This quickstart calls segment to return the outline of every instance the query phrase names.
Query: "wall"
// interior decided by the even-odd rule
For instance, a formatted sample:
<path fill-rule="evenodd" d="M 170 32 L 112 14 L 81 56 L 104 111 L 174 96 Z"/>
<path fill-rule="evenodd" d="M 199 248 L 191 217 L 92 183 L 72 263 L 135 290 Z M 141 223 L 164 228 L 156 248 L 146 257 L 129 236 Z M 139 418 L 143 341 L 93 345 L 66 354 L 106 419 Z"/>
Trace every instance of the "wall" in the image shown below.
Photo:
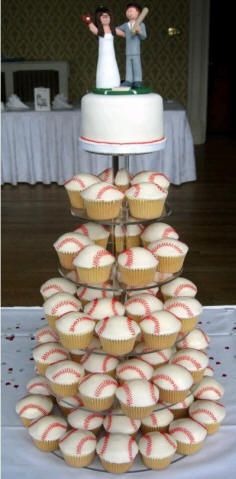
<path fill-rule="evenodd" d="M 100 2 L 92 0 L 6 0 L 2 6 L 2 54 L 8 57 L 21 57 L 27 60 L 67 60 L 70 66 L 69 95 L 71 102 L 76 100 L 95 84 L 97 49 L 97 40 L 80 20 L 81 14 L 89 12 L 93 13 Z M 150 8 L 150 12 L 145 22 L 149 33 L 149 38 L 142 43 L 142 60 L 145 85 L 150 86 L 164 97 L 175 98 L 186 106 L 187 98 L 188 34 L 189 12 L 189 0 L 149 0 L 144 4 Z M 126 1 L 122 0 L 110 0 L 103 3 L 112 9 L 116 25 L 123 24 Z M 124 76 L 124 40 L 117 37 L 116 42 L 117 58 L 122 79 Z M 181 35 L 173 37 L 167 36 L 167 29 L 170 25 L 181 29 Z"/>

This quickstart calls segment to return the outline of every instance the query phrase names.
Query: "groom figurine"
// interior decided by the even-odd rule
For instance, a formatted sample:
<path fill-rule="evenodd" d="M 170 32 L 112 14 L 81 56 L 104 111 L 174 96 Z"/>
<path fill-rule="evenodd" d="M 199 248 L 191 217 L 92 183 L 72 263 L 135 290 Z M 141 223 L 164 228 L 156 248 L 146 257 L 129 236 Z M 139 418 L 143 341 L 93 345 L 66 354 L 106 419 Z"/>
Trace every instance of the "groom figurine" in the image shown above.
<path fill-rule="evenodd" d="M 132 3 L 128 3 L 126 7 L 126 15 L 128 22 L 125 23 L 116 28 L 116 32 L 118 36 L 125 37 L 126 41 L 126 73 L 125 82 L 121 83 L 125 86 L 131 86 L 134 88 L 138 88 L 142 86 L 142 72 L 140 50 L 140 41 L 147 38 L 146 29 L 144 23 L 140 23 L 139 25 L 134 28 L 135 23 L 140 14 L 142 10 L 141 6 L 138 3 L 134 2 Z"/>

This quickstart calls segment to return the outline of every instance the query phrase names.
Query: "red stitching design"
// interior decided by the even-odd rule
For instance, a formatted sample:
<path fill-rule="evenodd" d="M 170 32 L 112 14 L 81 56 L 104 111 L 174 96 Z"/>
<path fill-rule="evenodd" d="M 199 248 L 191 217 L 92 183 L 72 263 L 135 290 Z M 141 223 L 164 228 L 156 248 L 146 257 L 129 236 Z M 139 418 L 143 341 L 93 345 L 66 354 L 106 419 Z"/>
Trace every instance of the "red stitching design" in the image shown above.
<path fill-rule="evenodd" d="M 106 418 L 106 430 L 109 431 L 111 430 L 112 424 L 112 416 L 110 415 L 109 414 Z"/>
<path fill-rule="evenodd" d="M 41 338 L 41 337 L 45 335 L 49 335 L 53 337 L 54 339 L 58 340 L 58 336 L 55 331 L 54 331 L 48 327 L 46 327 L 41 330 L 35 333 L 37 334 L 35 334 L 36 340 L 37 340 Z"/>
<path fill-rule="evenodd" d="M 57 314 L 59 308 L 65 306 L 70 306 L 76 309 L 77 310 L 79 309 L 79 305 L 72 300 L 65 300 L 58 303 L 53 307 L 51 311 L 51 315 L 56 315 L 56 312 Z"/>
<path fill-rule="evenodd" d="M 128 318 L 127 319 L 127 323 L 128 329 L 129 331 L 132 336 L 136 336 L 136 334 L 134 326 L 133 327 L 134 321 L 132 319 Z"/>
<path fill-rule="evenodd" d="M 202 368 L 201 364 L 195 359 L 188 355 L 182 354 L 184 355 L 179 355 L 179 356 L 171 360 L 171 363 L 174 364 L 179 364 L 179 362 L 184 361 L 189 361 L 197 370 Z"/>
<path fill-rule="evenodd" d="M 99 263 L 101 258 L 105 256 L 109 256 L 112 257 L 111 253 L 106 250 L 98 250 L 93 259 L 92 265 L 95 267 L 99 267 L 100 266 Z"/>
<path fill-rule="evenodd" d="M 133 305 L 131 304 L 141 304 L 144 308 L 144 314 L 145 316 L 151 314 L 151 308 L 147 300 L 146 299 L 134 297 L 134 298 L 129 299 L 126 303 L 125 307 L 127 308 L 128 307 Z"/>
<path fill-rule="evenodd" d="M 99 191 L 96 196 L 96 199 L 102 199 L 103 194 L 107 191 L 109 190 L 114 191 L 116 192 L 117 190 L 115 187 L 109 184 L 110 185 L 106 185 L 102 187 Z"/>
<path fill-rule="evenodd" d="M 60 354 L 67 358 L 68 357 L 68 353 L 65 351 L 59 348 L 54 348 L 50 350 L 51 351 L 46 352 L 41 356 L 41 360 L 46 362 L 50 355 L 51 356 L 53 354 Z"/>
<path fill-rule="evenodd" d="M 42 413 L 43 415 L 47 415 L 48 414 L 48 410 L 46 410 L 43 406 L 31 403 L 28 404 L 22 407 L 19 411 L 19 415 L 21 415 L 26 411 L 29 409 L 35 409 Z"/>
<path fill-rule="evenodd" d="M 134 259 L 133 251 L 130 249 L 123 251 L 124 256 L 125 254 L 126 256 L 126 261 L 124 265 L 124 266 L 128 268 L 132 266 Z"/>
<path fill-rule="evenodd" d="M 194 441 L 194 437 L 192 433 L 186 428 L 185 427 L 177 426 L 179 427 L 175 427 L 170 429 L 170 433 L 172 434 L 176 432 L 182 432 L 189 440 L 191 445 Z"/>
<path fill-rule="evenodd" d="M 59 442 L 62 443 L 69 437 L 76 432 L 78 431 L 75 429 L 73 429 L 69 431 L 68 430 L 67 434 L 63 435 L 63 436 L 60 440 Z"/>
<path fill-rule="evenodd" d="M 175 230 L 175 229 L 170 226 L 169 226 L 165 228 L 163 232 L 163 238 L 168 238 L 169 236 L 169 234 L 174 233 L 176 233 L 177 234 Z"/>
<path fill-rule="evenodd" d="M 119 300 L 113 297 L 111 300 L 111 305 L 112 311 L 114 314 L 114 316 L 119 315 L 119 310 L 115 307 L 118 306 L 118 303 L 120 306 L 120 304 Z"/>
<path fill-rule="evenodd" d="M 89 425 L 92 420 L 96 418 L 101 419 L 103 419 L 103 416 L 97 413 L 92 413 L 88 415 L 85 419 L 83 423 L 83 428 L 87 430 L 88 428 L 89 430 Z"/>
<path fill-rule="evenodd" d="M 95 398 L 100 397 L 100 396 L 102 392 L 107 386 L 112 385 L 117 386 L 117 382 L 115 380 L 109 379 L 105 379 L 107 380 L 103 380 L 103 382 L 98 385 L 94 392 Z"/>
<path fill-rule="evenodd" d="M 153 413 L 150 415 L 151 422 L 153 426 L 158 426 L 157 414 Z"/>
<path fill-rule="evenodd" d="M 91 322 L 91 318 L 87 317 L 88 316 L 84 316 L 82 317 L 74 320 L 74 321 L 71 326 L 70 325 L 69 331 L 73 333 L 74 331 L 75 333 L 76 326 L 83 321 L 87 321 Z"/>
<path fill-rule="evenodd" d="M 191 416 L 194 416 L 199 413 L 205 414 L 210 417 L 213 421 L 217 422 L 217 418 L 212 411 L 208 410 L 204 408 L 200 408 L 194 411 L 191 411 Z M 199 422 L 199 419 L 198 420 Z"/>
<path fill-rule="evenodd" d="M 45 292 L 51 289 L 54 289 L 58 291 L 59 292 L 64 292 L 63 288 L 58 285 L 54 283 L 49 284 L 51 285 L 45 286 L 42 290 L 42 292 Z"/>
<path fill-rule="evenodd" d="M 155 391 L 155 387 L 153 383 L 149 383 L 150 393 L 152 399 L 154 403 L 157 403 L 158 401 L 158 397 L 156 397 Z"/>
<path fill-rule="evenodd" d="M 146 434 L 143 436 L 143 440 L 144 438 L 147 442 L 146 453 L 145 451 L 146 456 L 150 456 L 152 449 L 152 443 L 151 436 L 147 434 Z"/>
<path fill-rule="evenodd" d="M 78 444 L 76 448 L 76 452 L 79 456 L 81 454 L 82 450 L 82 449 L 84 445 L 87 441 L 91 441 L 91 439 L 94 443 L 96 440 L 94 436 L 87 436 L 83 438 L 82 438 Z"/>
<path fill-rule="evenodd" d="M 197 290 L 196 286 L 186 283 L 183 283 L 181 284 L 175 288 L 174 293 L 175 296 L 181 296 L 181 294 L 180 294 L 182 290 L 182 289 L 186 288 L 188 289 L 192 289 L 195 293 Z M 182 296 L 184 296 L 183 294 Z"/>
<path fill-rule="evenodd" d="M 188 317 L 191 318 L 195 315 L 194 314 L 190 308 L 190 307 L 183 303 L 177 301 L 172 303 L 166 307 L 165 308 L 166 311 L 172 312 L 173 307 L 174 308 L 178 308 L 179 307 L 183 309 L 188 313 Z M 174 312 L 173 314 L 178 318 L 178 317 Z"/>
<path fill-rule="evenodd" d="M 67 238 L 64 239 L 60 241 L 55 243 L 55 247 L 58 249 L 62 247 L 63 246 L 68 243 L 72 243 L 79 247 L 80 249 L 84 248 L 85 244 L 82 243 L 79 239 L 70 237 L 72 238 L 67 237 Z"/>
<path fill-rule="evenodd" d="M 143 379 L 147 379 L 147 378 L 143 371 L 138 366 L 132 365 L 124 365 L 126 366 L 122 366 L 117 369 L 117 373 L 120 374 L 128 370 L 134 371 L 138 373 L 139 377 Z"/>
<path fill-rule="evenodd" d="M 158 335 L 159 333 L 160 335 L 160 324 L 158 318 L 157 318 L 153 316 L 148 316 L 144 318 L 146 319 L 144 320 L 152 321 L 154 324 L 154 334 Z"/>
<path fill-rule="evenodd" d="M 109 317 L 105 318 L 104 318 L 101 323 L 101 325 L 98 329 L 97 327 L 97 334 L 100 336 L 104 331 L 106 329 L 107 323 L 109 319 Z"/>
<path fill-rule="evenodd" d="M 138 184 L 134 184 L 132 187 L 133 193 L 134 198 L 137 198 L 139 196 L 141 189 L 141 187 L 139 183 Z"/>
<path fill-rule="evenodd" d="M 100 450 L 99 454 L 102 455 L 104 454 L 107 448 L 110 436 L 110 434 L 108 434 L 104 436 L 103 440 L 103 444 Z"/>
<path fill-rule="evenodd" d="M 173 441 L 172 440 L 169 434 L 168 434 L 164 432 L 162 434 L 170 445 L 176 450 L 177 448 L 177 446 L 175 442 Z"/>
<path fill-rule="evenodd" d="M 56 379 L 64 374 L 74 374 L 78 379 L 81 377 L 81 373 L 78 371 L 72 368 L 66 367 L 68 368 L 64 368 L 56 372 L 52 377 L 53 380 L 57 380 Z"/>
<path fill-rule="evenodd" d="M 76 231 L 82 231 L 82 232 L 85 236 L 89 236 L 89 231 L 87 227 L 86 228 L 85 224 L 83 224 L 79 227 L 78 227 Z"/>
<path fill-rule="evenodd" d="M 108 362 L 111 361 L 109 360 L 114 358 L 110 356 L 105 356 L 104 360 L 103 358 L 102 367 L 102 371 L 105 372 L 109 369 L 108 364 Z"/>
<path fill-rule="evenodd" d="M 87 314 L 91 315 L 93 314 L 95 309 L 96 309 L 98 301 L 97 297 L 96 299 L 95 299 L 90 302 L 90 308 L 89 310 L 87 306 L 86 310 Z"/>
<path fill-rule="evenodd" d="M 78 183 L 81 187 L 82 188 L 86 188 L 86 184 L 83 181 L 83 180 L 75 176 L 65 182 L 64 185 L 66 185 L 70 183 L 70 182 L 74 182 Z"/>
<path fill-rule="evenodd" d="M 172 385 L 174 390 L 178 390 L 178 387 L 174 380 L 169 376 L 165 374 L 155 374 L 157 375 L 153 376 L 152 380 L 157 380 L 161 379 L 167 382 Z"/>
<path fill-rule="evenodd" d="M 196 394 L 195 392 L 195 397 L 200 399 L 200 396 L 206 392 L 211 391 L 216 393 L 217 397 L 216 399 L 219 399 L 221 397 L 221 393 L 220 390 L 215 387 L 211 386 L 205 386 L 207 387 L 203 387 L 199 389 L 199 392 L 198 390 Z"/>
<path fill-rule="evenodd" d="M 162 243 L 157 245 L 153 248 L 148 248 L 153 254 L 157 252 L 160 249 L 164 247 L 169 247 L 181 254 L 184 254 L 183 250 L 177 245 L 170 242 L 162 242 Z"/>
<path fill-rule="evenodd" d="M 170 181 L 169 179 L 165 174 L 157 172 L 153 172 L 148 178 L 150 182 L 156 181 L 155 180 L 156 177 L 161 177 L 165 178 L 169 183 Z"/>
<path fill-rule="evenodd" d="M 129 418 L 129 420 L 132 426 L 133 426 L 134 432 L 138 431 L 137 430 L 137 425 L 135 420 L 131 418 Z"/>
<path fill-rule="evenodd" d="M 163 351 L 157 351 L 157 355 L 158 355 L 163 359 L 166 361 L 170 360 L 169 359 Z"/>
<path fill-rule="evenodd" d="M 132 447 L 134 442 L 135 442 L 133 437 L 130 437 L 129 441 L 128 442 L 128 450 L 129 460 L 131 461 L 133 460 L 133 456 Z"/>
<path fill-rule="evenodd" d="M 67 426 L 64 425 L 58 422 L 56 422 L 48 426 L 44 432 L 41 437 L 41 440 L 46 440 L 47 436 L 48 436 L 49 432 L 51 432 L 52 429 L 57 428 L 61 428 L 65 430 L 67 429 Z"/>
<path fill-rule="evenodd" d="M 132 406 L 133 402 L 133 399 L 131 391 L 129 385 L 126 383 L 124 383 L 121 387 L 124 391 L 126 393 L 127 403 L 128 406 Z"/>
<path fill-rule="evenodd" d="M 112 169 L 108 168 L 106 169 L 99 175 L 102 180 L 106 182 L 107 182 L 107 180 L 111 179 L 112 181 L 113 173 Z"/>
<path fill-rule="evenodd" d="M 50 388 L 49 388 L 48 384 L 41 382 L 42 383 L 38 382 L 36 382 L 31 385 L 27 387 L 27 388 L 29 392 L 36 387 L 40 387 L 44 388 L 48 391 L 50 392 Z"/>

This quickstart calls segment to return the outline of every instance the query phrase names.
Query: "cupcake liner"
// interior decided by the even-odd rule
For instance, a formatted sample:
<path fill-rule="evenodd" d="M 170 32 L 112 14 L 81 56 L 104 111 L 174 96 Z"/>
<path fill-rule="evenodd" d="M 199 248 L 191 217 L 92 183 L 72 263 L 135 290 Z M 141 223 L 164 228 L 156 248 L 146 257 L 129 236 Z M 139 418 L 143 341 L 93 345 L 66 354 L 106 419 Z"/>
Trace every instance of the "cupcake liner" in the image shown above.
<path fill-rule="evenodd" d="M 86 455 L 81 455 L 80 457 L 76 456 L 71 456 L 67 454 L 63 454 L 64 459 L 67 464 L 73 467 L 75 467 L 79 468 L 87 466 L 92 463 L 93 460 L 95 456 L 95 451 L 91 453 Z"/>
<path fill-rule="evenodd" d="M 180 391 L 170 390 L 165 390 L 158 386 L 160 396 L 159 400 L 162 401 L 170 403 L 176 403 L 184 401 L 184 400 L 190 392 L 189 389 Z"/>
<path fill-rule="evenodd" d="M 125 237 L 114 237 L 115 241 L 115 246 L 116 254 L 118 254 L 122 252 L 123 250 L 124 252 L 125 246 Z"/>
<path fill-rule="evenodd" d="M 30 419 L 20 416 L 19 416 L 21 421 L 24 426 L 24 427 L 28 428 L 32 423 L 34 421 L 39 418 L 34 418 Z"/>
<path fill-rule="evenodd" d="M 190 371 L 194 381 L 194 383 L 196 383 L 200 382 L 203 378 L 204 373 L 205 369 L 205 368 L 200 370 L 194 371 Z"/>
<path fill-rule="evenodd" d="M 75 354 L 70 352 L 70 354 L 71 360 L 76 361 L 74 362 L 80 363 L 82 357 L 84 356 L 85 352 L 83 352 L 83 353 L 79 355 L 80 354 Z"/>
<path fill-rule="evenodd" d="M 157 459 L 148 457 L 142 454 L 141 453 L 141 457 L 144 464 L 145 465 L 149 468 L 151 469 L 158 470 L 164 469 L 170 465 L 171 461 L 174 456 L 174 454 L 171 455 L 171 456 L 161 459 Z"/>
<path fill-rule="evenodd" d="M 176 333 L 165 335 L 156 335 L 143 332 L 143 335 L 144 341 L 148 348 L 153 349 L 162 349 L 171 348 L 174 344 L 177 338 L 178 333 Z"/>
<path fill-rule="evenodd" d="M 100 339 L 103 350 L 107 353 L 113 355 L 117 356 L 126 354 L 132 351 L 134 347 L 135 343 L 135 338 L 120 340 L 111 340 L 100 336 L 99 340 Z"/>
<path fill-rule="evenodd" d="M 58 318 L 57 316 L 56 316 L 45 314 L 45 317 L 50 327 L 55 331 L 56 331 L 56 328 L 55 323 Z"/>
<path fill-rule="evenodd" d="M 165 200 L 163 199 L 154 200 L 134 199 L 129 199 L 128 197 L 128 203 L 130 211 L 131 216 L 136 217 L 134 218 L 153 219 L 160 217 L 162 213 L 164 206 Z"/>
<path fill-rule="evenodd" d="M 61 266 L 67 270 L 74 270 L 75 268 L 74 264 L 73 266 L 73 261 L 78 254 L 78 250 L 76 253 L 64 253 L 57 251 L 57 253 Z"/>
<path fill-rule="evenodd" d="M 179 319 L 180 319 L 182 325 L 181 328 L 180 332 L 187 333 L 193 330 L 196 326 L 198 322 L 198 317 L 194 317 L 190 318 L 184 318 L 186 319 L 178 318 Z"/>
<path fill-rule="evenodd" d="M 107 220 L 115 218 L 119 216 L 121 207 L 122 207 L 122 200 L 113 200 L 105 202 L 106 201 L 94 201 L 84 200 L 84 203 L 87 214 L 91 219 L 100 220 Z"/>
<path fill-rule="evenodd" d="M 141 407 L 135 407 L 129 406 L 125 404 L 120 401 L 120 405 L 122 410 L 124 413 L 124 414 L 133 419 L 142 419 L 152 414 L 153 410 L 154 410 L 156 405 Z"/>
<path fill-rule="evenodd" d="M 35 365 L 39 374 L 41 375 L 45 375 L 46 369 L 51 365 L 47 363 L 38 362 L 40 361 L 35 361 Z"/>
<path fill-rule="evenodd" d="M 87 348 L 87 347 L 92 340 L 93 336 L 93 331 L 90 332 L 85 334 L 76 334 L 72 335 L 64 334 L 60 332 L 58 332 L 61 344 L 66 348 L 69 349 L 83 349 Z"/>
<path fill-rule="evenodd" d="M 202 424 L 206 429 L 209 436 L 210 435 L 211 435 L 215 433 L 219 430 L 220 426 L 220 423 L 216 422 L 215 423 L 209 424 L 204 424 L 206 423 Z"/>
<path fill-rule="evenodd" d="M 177 419 L 189 417 L 188 412 L 188 408 L 182 408 L 178 409 L 171 409 L 172 414 L 173 412 L 174 418 L 175 419 Z"/>
<path fill-rule="evenodd" d="M 53 383 L 52 381 L 49 381 L 50 387 L 53 392 L 58 396 L 60 397 L 75 396 L 78 394 L 78 387 L 79 381 L 78 381 L 75 383 L 66 385 Z"/>
<path fill-rule="evenodd" d="M 141 432 L 144 434 L 151 432 L 168 432 L 169 426 L 170 425 L 164 426 L 147 426 L 143 424 L 142 426 L 141 424 Z"/>
<path fill-rule="evenodd" d="M 79 395 L 85 407 L 92 410 L 93 411 L 101 411 L 109 409 L 113 404 L 114 400 L 114 395 L 104 398 L 91 398 L 87 396 L 86 396 L 79 392 Z"/>
<path fill-rule="evenodd" d="M 186 255 L 181 255 L 183 256 L 173 257 L 167 257 L 157 256 L 159 263 L 157 269 L 158 272 L 165 273 L 176 273 L 182 269 L 184 261 Z"/>
<path fill-rule="evenodd" d="M 177 453 L 185 455 L 189 455 L 193 454 L 197 452 L 201 449 L 203 445 L 203 441 L 200 442 L 195 444 L 186 444 L 176 440 L 177 442 Z"/>
<path fill-rule="evenodd" d="M 78 276 L 79 282 L 91 284 L 92 283 L 96 284 L 103 283 L 107 282 L 109 279 L 111 274 L 112 266 L 113 265 L 107 265 L 109 266 L 104 266 L 89 268 L 78 267 L 76 268 Z"/>
<path fill-rule="evenodd" d="M 123 267 L 120 265 L 118 265 L 118 268 L 121 275 L 121 282 L 131 286 L 140 286 L 138 285 L 144 286 L 150 283 L 154 280 L 154 277 L 156 272 L 156 268 L 138 269 L 131 270 L 131 269 Z"/>
<path fill-rule="evenodd" d="M 73 191 L 67 190 L 68 198 L 69 196 L 70 203 L 73 208 L 80 209 L 84 209 L 84 202 L 79 191 Z"/>
<path fill-rule="evenodd" d="M 148 247 L 148 246 L 151 242 L 152 241 L 148 241 L 141 239 L 141 240 L 143 247 Z"/>
<path fill-rule="evenodd" d="M 104 460 L 105 459 L 100 458 L 101 463 L 106 471 L 117 474 L 123 473 L 127 471 L 132 467 L 133 463 L 133 461 L 131 462 L 118 464 L 109 462 Z"/>
<path fill-rule="evenodd" d="M 58 449 L 59 439 L 57 440 L 47 441 L 43 441 L 35 439 L 33 439 L 33 443 L 34 443 L 36 447 L 42 451 L 47 452 L 56 451 L 54 450 Z"/>
<path fill-rule="evenodd" d="M 96 239 L 93 240 L 95 244 L 100 246 L 106 249 L 107 247 L 109 237 L 106 238 Z"/>
<path fill-rule="evenodd" d="M 139 237 L 139 235 L 135 236 L 126 236 L 126 249 L 128 249 L 132 247 L 136 247 L 141 245 L 140 235 Z"/>

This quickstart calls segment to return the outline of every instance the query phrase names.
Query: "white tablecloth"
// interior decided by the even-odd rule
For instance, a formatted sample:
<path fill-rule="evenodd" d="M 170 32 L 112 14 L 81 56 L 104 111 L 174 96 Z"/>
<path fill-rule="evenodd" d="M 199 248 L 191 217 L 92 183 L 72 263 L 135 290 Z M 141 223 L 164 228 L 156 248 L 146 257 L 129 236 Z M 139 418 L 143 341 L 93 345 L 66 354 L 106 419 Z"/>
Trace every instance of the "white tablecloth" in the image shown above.
<path fill-rule="evenodd" d="M 3 308 L 2 313 L 2 388 L 3 466 L 3 479 L 38 479 L 54 477 L 58 479 L 71 479 L 75 478 L 86 479 L 94 479 L 94 477 L 115 477 L 110 474 L 96 473 L 83 469 L 78 471 L 68 467 L 60 458 L 50 453 L 46 454 L 41 452 L 34 447 L 26 430 L 21 424 L 15 412 L 15 404 L 17 400 L 27 393 L 25 387 L 28 380 L 34 376 L 31 350 L 35 344 L 33 333 L 45 324 L 41 308 Z M 203 449 L 195 455 L 186 457 L 171 465 L 168 469 L 158 472 L 160 479 L 195 479 L 234 479 L 236 469 L 236 402 L 235 398 L 236 386 L 236 308 L 231 306 L 225 307 L 206 307 L 203 312 L 200 326 L 209 335 L 211 340 L 208 352 L 210 359 L 210 364 L 215 370 L 215 378 L 221 382 L 225 389 L 225 395 L 222 401 L 225 405 L 227 414 L 219 432 L 212 436 L 208 436 Z M 144 473 L 134 473 L 131 477 L 138 479 L 153 479 L 157 478 L 157 472 L 148 471 Z M 121 475 L 122 479 L 128 476 Z"/>
<path fill-rule="evenodd" d="M 111 157 L 107 156 L 91 154 L 83 151 L 80 146 L 78 139 L 80 130 L 81 114 L 79 109 L 72 110 L 41 112 L 30 111 L 2 112 L 2 183 L 10 183 L 14 185 L 20 182 L 25 182 L 31 184 L 38 182 L 49 184 L 53 182 L 60 184 L 80 171 L 98 173 L 111 165 Z M 176 102 L 165 103 L 164 121 L 167 140 L 165 150 L 145 155 L 131 156 L 130 169 L 132 173 L 145 169 L 151 169 L 162 172 L 169 176 L 171 182 L 177 185 L 189 181 L 196 181 L 196 171 L 192 136 L 186 113 Z"/>

